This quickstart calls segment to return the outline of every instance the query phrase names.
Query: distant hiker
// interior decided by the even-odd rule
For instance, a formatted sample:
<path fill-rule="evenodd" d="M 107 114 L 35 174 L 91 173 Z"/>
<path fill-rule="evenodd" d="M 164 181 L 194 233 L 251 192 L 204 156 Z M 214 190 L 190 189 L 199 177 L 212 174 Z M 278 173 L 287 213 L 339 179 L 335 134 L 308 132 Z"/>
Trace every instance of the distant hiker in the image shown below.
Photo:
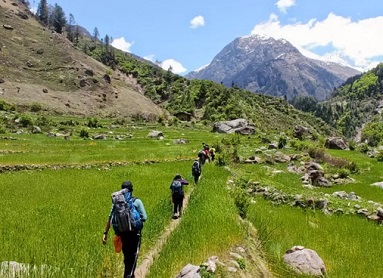
<path fill-rule="evenodd" d="M 210 163 L 210 158 L 209 145 L 205 144 L 204 143 L 203 150 L 205 153 L 205 158 L 206 156 L 205 160 L 208 159 Z"/>
<path fill-rule="evenodd" d="M 203 166 L 208 158 L 208 156 L 207 156 L 205 151 L 204 150 L 200 150 L 198 153 L 198 158 L 201 166 Z"/>
<path fill-rule="evenodd" d="M 182 215 L 182 210 L 184 195 L 184 191 L 183 189 L 184 185 L 188 185 L 189 183 L 185 180 L 182 178 L 180 174 L 177 174 L 174 178 L 170 186 L 172 201 L 174 206 L 173 213 L 173 219 L 176 219 Z"/>
<path fill-rule="evenodd" d="M 141 243 L 141 231 L 143 227 L 143 223 L 148 218 L 142 201 L 132 196 L 133 186 L 130 181 L 124 181 L 121 186 L 121 190 L 113 193 L 112 196 L 112 207 L 105 229 L 102 240 L 104 246 L 107 242 L 108 231 L 112 225 L 116 236 L 114 237 L 121 239 L 122 245 L 122 249 L 124 256 L 124 261 L 125 267 L 124 274 L 124 278 L 134 278 L 134 272 L 136 267 L 137 259 Z M 118 252 L 116 246 L 115 247 L 116 252 Z"/>
<path fill-rule="evenodd" d="M 209 149 L 210 157 L 211 157 L 211 161 L 214 161 L 215 159 L 215 150 L 216 152 L 215 147 L 214 149 L 213 147 Z"/>
<path fill-rule="evenodd" d="M 194 184 L 197 184 L 199 180 L 202 170 L 199 160 L 200 159 L 195 159 L 192 165 L 192 175 L 194 179 Z"/>

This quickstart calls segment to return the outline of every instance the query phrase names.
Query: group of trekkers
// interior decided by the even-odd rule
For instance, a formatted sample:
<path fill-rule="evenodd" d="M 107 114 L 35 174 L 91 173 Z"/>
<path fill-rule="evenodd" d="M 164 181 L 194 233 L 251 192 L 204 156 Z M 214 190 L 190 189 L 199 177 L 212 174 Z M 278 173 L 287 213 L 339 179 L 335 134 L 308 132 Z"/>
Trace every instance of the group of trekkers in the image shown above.
<path fill-rule="evenodd" d="M 177 219 L 182 216 L 182 211 L 184 196 L 184 186 L 189 184 L 187 180 L 186 180 L 178 173 L 174 178 L 170 186 L 172 201 L 174 206 L 173 211 L 173 219 Z M 206 161 L 214 161 L 215 157 L 215 149 L 210 147 L 206 144 L 202 142 L 203 148 L 198 152 L 198 156 L 193 162 L 191 172 L 192 176 L 194 180 L 194 185 L 197 185 L 201 176 L 202 172 L 202 167 Z"/>
<path fill-rule="evenodd" d="M 112 227 L 114 231 L 113 241 L 115 252 L 123 252 L 125 269 L 123 278 L 135 278 L 134 274 L 141 242 L 143 223 L 147 220 L 147 216 L 143 202 L 139 199 L 133 196 L 133 185 L 131 181 L 124 181 L 121 186 L 121 190 L 117 191 L 112 194 L 112 206 L 103 235 L 102 240 L 104 246 L 107 242 L 109 229 Z M 173 206 L 173 219 L 177 219 L 181 217 L 184 197 L 184 186 L 190 184 L 180 174 L 176 174 L 171 183 L 170 187 Z M 194 181 L 194 185 L 197 185 L 202 173 L 202 167 L 208 159 L 209 162 L 215 160 L 215 149 L 210 147 L 206 144 L 202 142 L 203 148 L 198 153 L 198 157 L 193 161 L 192 168 L 192 174 Z"/>

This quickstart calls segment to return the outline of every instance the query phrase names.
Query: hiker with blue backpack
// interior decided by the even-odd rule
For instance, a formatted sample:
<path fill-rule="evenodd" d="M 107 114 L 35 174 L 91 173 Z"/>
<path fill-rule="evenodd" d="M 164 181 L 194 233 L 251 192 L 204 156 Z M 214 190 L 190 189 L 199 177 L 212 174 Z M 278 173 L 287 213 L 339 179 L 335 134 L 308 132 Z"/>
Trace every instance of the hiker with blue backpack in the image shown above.
<path fill-rule="evenodd" d="M 135 278 L 134 274 L 141 242 L 141 235 L 143 224 L 147 219 L 147 215 L 143 204 L 141 200 L 132 196 L 133 190 L 133 184 L 129 181 L 124 181 L 121 186 L 121 190 L 117 191 L 112 194 L 112 207 L 105 229 L 102 240 L 104 246 L 107 242 L 108 232 L 111 226 L 113 227 L 115 233 L 114 237 L 115 251 L 119 252 L 122 250 L 124 257 L 125 270 L 124 271 L 124 278 Z"/>
<path fill-rule="evenodd" d="M 182 210 L 184 195 L 184 188 L 183 190 L 184 185 L 188 185 L 189 184 L 185 179 L 184 180 L 180 174 L 176 174 L 170 186 L 172 201 L 174 206 L 173 213 L 173 219 L 176 219 L 182 216 Z"/>

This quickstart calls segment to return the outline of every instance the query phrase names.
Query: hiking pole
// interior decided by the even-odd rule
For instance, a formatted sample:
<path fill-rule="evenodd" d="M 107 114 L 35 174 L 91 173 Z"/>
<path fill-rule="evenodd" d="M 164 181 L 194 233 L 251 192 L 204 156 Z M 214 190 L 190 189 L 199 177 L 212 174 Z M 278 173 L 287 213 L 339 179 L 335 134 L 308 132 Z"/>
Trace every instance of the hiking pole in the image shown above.
<path fill-rule="evenodd" d="M 135 255 L 133 267 L 132 266 L 131 272 L 129 277 L 133 277 L 134 272 L 136 267 L 138 256 L 138 255 L 140 248 L 142 235 L 142 231 L 140 231 L 140 235 Z"/>

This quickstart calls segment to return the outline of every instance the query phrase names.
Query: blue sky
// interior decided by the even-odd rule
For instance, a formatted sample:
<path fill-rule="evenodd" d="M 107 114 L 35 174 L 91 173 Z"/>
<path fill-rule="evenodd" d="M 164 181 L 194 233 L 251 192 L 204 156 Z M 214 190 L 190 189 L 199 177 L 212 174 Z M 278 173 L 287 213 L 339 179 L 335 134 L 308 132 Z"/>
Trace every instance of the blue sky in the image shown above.
<path fill-rule="evenodd" d="M 113 38 L 113 46 L 152 61 L 161 61 L 163 69 L 168 69 L 171 64 L 174 72 L 182 75 L 206 65 L 228 44 L 238 37 L 257 34 L 286 39 L 299 49 L 304 55 L 314 58 L 345 62 L 361 70 L 368 70 L 383 60 L 383 0 L 256 0 L 238 0 L 234 1 L 224 0 L 196 0 L 192 1 L 174 0 L 142 0 L 138 1 L 120 0 L 99 1 L 89 0 L 58 0 L 54 1 L 48 0 L 49 4 L 60 4 L 68 17 L 71 13 L 78 24 L 86 28 L 91 34 L 96 26 L 102 38 L 106 35 Z M 37 7 L 38 0 L 30 3 Z"/>

